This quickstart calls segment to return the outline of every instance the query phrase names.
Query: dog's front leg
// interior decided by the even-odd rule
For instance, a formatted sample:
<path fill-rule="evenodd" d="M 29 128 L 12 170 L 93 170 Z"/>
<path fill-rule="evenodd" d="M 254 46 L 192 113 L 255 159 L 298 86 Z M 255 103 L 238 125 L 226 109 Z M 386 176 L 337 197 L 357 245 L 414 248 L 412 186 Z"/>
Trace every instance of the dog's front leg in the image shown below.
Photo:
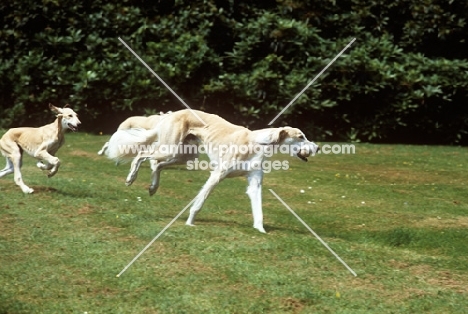
<path fill-rule="evenodd" d="M 39 150 L 35 153 L 34 157 L 40 160 L 44 160 L 48 165 L 44 165 L 43 169 L 38 164 L 37 166 L 42 169 L 47 170 L 50 169 L 48 176 L 49 178 L 55 175 L 57 172 L 61 164 L 59 158 L 56 157 L 49 154 L 47 151 L 43 150 L 39 151 Z"/>
<path fill-rule="evenodd" d="M 52 169 L 53 165 L 50 164 L 44 161 L 38 161 L 36 165 L 39 169 L 44 170 L 48 170 Z"/>
<path fill-rule="evenodd" d="M 151 161 L 150 159 L 150 166 L 152 171 L 151 176 L 151 184 L 149 188 L 149 192 L 150 196 L 151 196 L 156 193 L 156 192 L 159 187 L 160 174 L 161 168 L 160 170 L 158 160 L 156 160 L 152 159 Z"/>
<path fill-rule="evenodd" d="M 225 174 L 221 172 L 217 171 L 212 171 L 209 178 L 196 197 L 194 202 L 190 209 L 190 214 L 186 222 L 186 225 L 193 226 L 194 221 L 197 214 L 201 209 L 206 199 L 217 184 L 224 178 Z"/>
<path fill-rule="evenodd" d="M 252 211 L 254 223 L 253 227 L 262 233 L 266 233 L 263 226 L 262 198 L 262 188 L 263 170 L 257 170 L 249 173 L 248 178 L 248 183 L 249 183 L 246 194 L 247 193 L 251 201 Z"/>

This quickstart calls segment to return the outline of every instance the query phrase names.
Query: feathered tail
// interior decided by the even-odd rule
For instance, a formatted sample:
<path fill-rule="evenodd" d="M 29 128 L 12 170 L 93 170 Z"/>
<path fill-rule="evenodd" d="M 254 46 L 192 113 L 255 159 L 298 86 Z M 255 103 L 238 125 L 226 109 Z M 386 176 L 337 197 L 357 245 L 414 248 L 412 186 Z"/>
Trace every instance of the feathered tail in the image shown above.
<path fill-rule="evenodd" d="M 158 138 L 157 130 L 155 129 L 148 130 L 140 128 L 135 128 L 133 129 L 119 130 L 114 133 L 110 139 L 108 147 L 106 151 L 106 156 L 110 159 L 114 160 L 116 163 L 127 162 L 134 158 L 141 151 L 146 151 L 150 150 Z"/>

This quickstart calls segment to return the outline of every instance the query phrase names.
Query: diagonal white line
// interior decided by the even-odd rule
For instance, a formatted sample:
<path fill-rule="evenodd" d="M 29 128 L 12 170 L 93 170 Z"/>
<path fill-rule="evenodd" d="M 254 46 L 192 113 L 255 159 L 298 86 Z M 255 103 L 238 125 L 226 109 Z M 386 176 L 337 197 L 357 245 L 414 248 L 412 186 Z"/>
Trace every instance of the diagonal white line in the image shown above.
<path fill-rule="evenodd" d="M 357 274 L 339 257 L 313 230 L 295 213 L 272 189 L 268 189 L 288 210 L 306 227 L 323 245 L 341 262 L 354 276 L 357 276 Z"/>
<path fill-rule="evenodd" d="M 126 42 L 119 37 L 118 36 L 119 41 L 140 61 L 163 85 L 187 108 L 190 112 L 196 116 L 198 120 L 204 124 L 205 126 L 207 125 L 199 116 L 199 115 L 194 112 L 191 108 L 191 107 L 186 104 L 183 99 L 178 96 L 171 88 L 168 84 L 166 84 L 162 78 L 157 75 L 147 64 L 143 59 L 128 46 Z"/>
<path fill-rule="evenodd" d="M 196 198 L 194 198 L 175 218 L 161 231 L 156 236 L 140 253 L 136 255 L 132 261 L 115 277 L 120 277 L 139 257 L 159 238 L 177 219 L 181 216 L 190 205 L 194 202 Z"/>
<path fill-rule="evenodd" d="M 280 116 L 298 99 L 323 73 L 349 48 L 356 39 L 357 38 L 353 38 L 349 44 L 332 60 L 331 60 L 328 64 L 311 82 L 298 94 L 295 97 L 275 118 L 267 124 L 269 125 L 273 124 L 276 119 Z"/>

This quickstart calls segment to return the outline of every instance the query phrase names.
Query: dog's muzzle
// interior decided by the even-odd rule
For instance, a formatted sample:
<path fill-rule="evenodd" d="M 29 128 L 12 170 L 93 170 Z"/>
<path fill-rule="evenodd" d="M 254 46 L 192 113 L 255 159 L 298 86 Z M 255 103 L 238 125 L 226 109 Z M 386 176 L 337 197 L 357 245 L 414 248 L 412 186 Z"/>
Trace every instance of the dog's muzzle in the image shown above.
<path fill-rule="evenodd" d="M 308 145 L 303 145 L 299 151 L 298 151 L 296 156 L 300 159 L 307 163 L 308 159 L 306 158 L 312 155 L 313 156 L 320 151 L 320 147 L 319 146 L 313 143 L 312 143 Z"/>
<path fill-rule="evenodd" d="M 69 129 L 73 131 L 74 132 L 78 130 L 78 126 L 76 124 L 76 126 L 70 123 L 67 124 L 67 125 Z"/>
<path fill-rule="evenodd" d="M 305 162 L 309 161 L 308 160 L 306 156 L 303 156 L 300 152 L 299 154 L 298 152 L 297 157 Z"/>

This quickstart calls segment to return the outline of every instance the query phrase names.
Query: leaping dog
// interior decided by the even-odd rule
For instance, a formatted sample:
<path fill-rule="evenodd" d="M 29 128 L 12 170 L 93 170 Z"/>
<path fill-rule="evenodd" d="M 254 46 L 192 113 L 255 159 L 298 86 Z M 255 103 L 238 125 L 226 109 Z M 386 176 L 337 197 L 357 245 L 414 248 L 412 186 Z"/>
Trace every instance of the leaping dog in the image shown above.
<path fill-rule="evenodd" d="M 204 202 L 216 185 L 226 177 L 246 176 L 248 180 L 247 193 L 251 202 L 254 223 L 253 227 L 264 234 L 262 204 L 262 181 L 264 172 L 261 168 L 268 148 L 284 145 L 296 156 L 304 161 L 320 149 L 316 144 L 307 140 L 303 132 L 296 128 L 286 127 L 264 129 L 252 131 L 244 127 L 232 124 L 216 115 L 194 110 L 180 110 L 165 117 L 151 130 L 134 129 L 121 131 L 109 144 L 107 155 L 111 159 L 119 161 L 123 159 L 134 158 L 131 164 L 131 168 L 126 180 L 126 185 L 131 185 L 136 178 L 141 163 L 149 158 L 154 164 L 152 175 L 152 180 L 149 190 L 150 195 L 154 194 L 159 187 L 160 173 L 162 169 L 170 165 L 179 164 L 195 159 L 198 155 L 191 150 L 187 153 L 183 146 L 187 143 L 187 138 L 193 136 L 199 139 L 204 145 L 211 164 L 216 166 L 212 170 L 209 178 L 196 197 L 190 210 L 190 214 L 186 224 L 193 225 L 195 217 L 202 207 Z M 143 147 L 151 146 L 151 150 L 124 150 L 121 145 L 130 146 L 134 144 Z"/>
<path fill-rule="evenodd" d="M 5 133 L 0 140 L 0 151 L 2 155 L 6 157 L 6 165 L 4 169 L 0 171 L 0 178 L 9 174 L 14 173 L 14 180 L 24 193 L 32 193 L 35 191 L 26 185 L 23 181 L 20 169 L 22 165 L 23 150 L 27 153 L 38 160 L 37 167 L 42 170 L 50 170 L 47 177 L 51 177 L 57 173 L 60 165 L 60 159 L 54 156 L 58 150 L 64 143 L 64 134 L 67 129 L 75 131 L 81 123 L 76 113 L 71 109 L 66 106 L 59 108 L 49 104 L 49 108 L 57 114 L 57 118 L 53 123 L 37 128 L 28 127 L 12 128 Z"/>

